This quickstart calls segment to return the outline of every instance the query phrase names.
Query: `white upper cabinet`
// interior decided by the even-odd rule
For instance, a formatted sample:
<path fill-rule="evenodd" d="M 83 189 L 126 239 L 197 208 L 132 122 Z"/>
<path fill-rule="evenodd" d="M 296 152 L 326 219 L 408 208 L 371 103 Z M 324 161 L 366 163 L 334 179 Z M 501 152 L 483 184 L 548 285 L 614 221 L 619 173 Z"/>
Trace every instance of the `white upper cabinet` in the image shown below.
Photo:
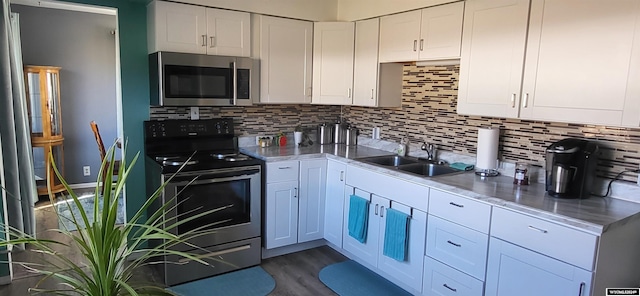
<path fill-rule="evenodd" d="M 520 87 L 525 49 L 526 35 L 529 6 L 529 0 L 470 0 L 466 2 L 463 32 L 457 112 L 463 114 L 490 116 L 513 118 L 518 117 L 518 108 Z"/>
<path fill-rule="evenodd" d="M 353 105 L 368 106 L 376 106 L 378 87 L 378 74 L 379 70 L 378 55 L 379 27 L 379 18 L 356 22 L 355 45 L 354 72 L 354 78 Z"/>
<path fill-rule="evenodd" d="M 352 104 L 353 88 L 354 35 L 354 22 L 316 22 L 314 26 L 313 63 L 313 76 L 312 103 L 317 104 L 344 105 Z"/>
<path fill-rule="evenodd" d="M 637 37 L 640 22 L 639 13 L 640 2 L 636 0 L 617 0 L 613 1 L 587 0 L 541 1 L 537 0 L 531 3 L 530 26 L 527 45 L 521 104 L 521 118 L 541 120 L 558 120 L 572 122 L 617 125 L 638 126 L 638 110 L 637 103 L 640 99 L 637 89 L 638 79 L 630 80 L 630 72 L 640 69 L 637 56 L 634 64 L 634 47 L 640 46 L 640 41 Z M 625 108 L 635 100 L 636 108 Z M 635 86 L 636 92 L 630 91 Z"/>
<path fill-rule="evenodd" d="M 250 37 L 250 14 L 244 12 L 230 11 L 210 8 L 206 8 L 207 22 L 207 35 L 208 39 L 207 48 L 207 54 L 214 55 L 237 56 L 249 57 L 251 48 Z"/>
<path fill-rule="evenodd" d="M 250 13 L 223 10 L 191 5 L 160 1 L 153 1 L 147 7 L 148 21 L 148 52 L 166 51 L 203 54 L 237 56 L 250 56 Z"/>
<path fill-rule="evenodd" d="M 419 10 L 382 17 L 380 25 L 380 62 L 392 62 L 445 59 L 454 59 L 460 57 L 460 50 L 464 2 L 458 2 L 449 4 L 427 8 Z"/>
<path fill-rule="evenodd" d="M 253 30 L 254 57 L 260 58 L 260 103 L 274 103 L 278 104 L 289 103 L 311 103 L 312 61 L 313 22 L 303 21 L 259 15 L 254 15 L 252 20 Z"/>
<path fill-rule="evenodd" d="M 581 1 L 577 0 L 557 1 L 533 0 L 470 0 L 466 3 L 459 86 L 458 113 L 462 114 L 578 123 L 636 127 L 640 126 L 640 87 L 637 82 L 640 78 L 640 3 L 634 0 L 601 1 L 597 0 Z"/>

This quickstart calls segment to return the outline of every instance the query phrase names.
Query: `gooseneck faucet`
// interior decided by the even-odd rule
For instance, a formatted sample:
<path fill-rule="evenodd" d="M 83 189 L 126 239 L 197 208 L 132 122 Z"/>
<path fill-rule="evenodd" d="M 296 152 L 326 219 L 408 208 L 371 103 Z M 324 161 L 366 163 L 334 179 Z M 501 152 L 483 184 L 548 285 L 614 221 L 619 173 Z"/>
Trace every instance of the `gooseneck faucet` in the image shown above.
<path fill-rule="evenodd" d="M 421 146 L 421 150 L 426 151 L 428 155 L 427 160 L 432 161 L 434 160 L 435 148 L 433 144 L 425 142 L 423 142 L 423 143 Z"/>

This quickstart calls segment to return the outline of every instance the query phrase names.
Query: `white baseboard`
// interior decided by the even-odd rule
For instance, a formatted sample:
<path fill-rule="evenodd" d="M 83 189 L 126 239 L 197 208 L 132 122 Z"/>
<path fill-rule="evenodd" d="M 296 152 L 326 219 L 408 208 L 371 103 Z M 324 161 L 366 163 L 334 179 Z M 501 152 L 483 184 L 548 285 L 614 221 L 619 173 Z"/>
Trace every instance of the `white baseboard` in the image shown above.
<path fill-rule="evenodd" d="M 97 182 L 93 182 L 91 183 L 83 183 L 71 184 L 68 186 L 72 189 L 81 189 L 90 188 L 94 188 L 96 187 L 98 183 Z"/>

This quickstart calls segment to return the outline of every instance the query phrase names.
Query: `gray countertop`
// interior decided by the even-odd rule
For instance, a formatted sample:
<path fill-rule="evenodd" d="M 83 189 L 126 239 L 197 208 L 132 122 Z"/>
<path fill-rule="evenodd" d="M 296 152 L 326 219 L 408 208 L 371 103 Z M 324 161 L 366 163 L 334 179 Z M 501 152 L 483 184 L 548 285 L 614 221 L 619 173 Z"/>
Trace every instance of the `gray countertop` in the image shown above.
<path fill-rule="evenodd" d="M 329 145 L 312 145 L 314 146 L 296 148 L 292 146 L 278 147 L 241 147 L 241 152 L 264 160 L 268 162 L 277 161 L 324 157 L 343 161 L 351 165 L 358 166 L 440 190 L 485 202 L 492 205 L 510 209 L 543 219 L 559 223 L 598 235 L 631 221 L 640 218 L 640 204 L 619 199 L 591 197 L 587 199 L 560 199 L 549 196 L 546 192 L 543 184 L 535 183 L 524 186 L 513 185 L 513 178 L 501 176 L 483 178 L 471 172 L 427 178 L 409 174 L 393 169 L 376 166 L 361 162 L 355 159 L 366 157 L 393 154 L 387 151 L 361 146 Z"/>

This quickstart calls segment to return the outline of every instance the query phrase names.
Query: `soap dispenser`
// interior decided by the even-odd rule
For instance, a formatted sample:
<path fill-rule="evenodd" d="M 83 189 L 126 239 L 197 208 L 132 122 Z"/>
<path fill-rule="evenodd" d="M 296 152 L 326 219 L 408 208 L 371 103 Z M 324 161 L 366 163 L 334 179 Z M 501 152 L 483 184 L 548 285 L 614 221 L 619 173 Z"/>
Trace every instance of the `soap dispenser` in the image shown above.
<path fill-rule="evenodd" d="M 401 156 L 405 156 L 407 151 L 406 152 L 407 148 L 408 140 L 407 138 L 402 138 L 399 144 L 396 153 L 397 151 L 397 155 Z"/>

